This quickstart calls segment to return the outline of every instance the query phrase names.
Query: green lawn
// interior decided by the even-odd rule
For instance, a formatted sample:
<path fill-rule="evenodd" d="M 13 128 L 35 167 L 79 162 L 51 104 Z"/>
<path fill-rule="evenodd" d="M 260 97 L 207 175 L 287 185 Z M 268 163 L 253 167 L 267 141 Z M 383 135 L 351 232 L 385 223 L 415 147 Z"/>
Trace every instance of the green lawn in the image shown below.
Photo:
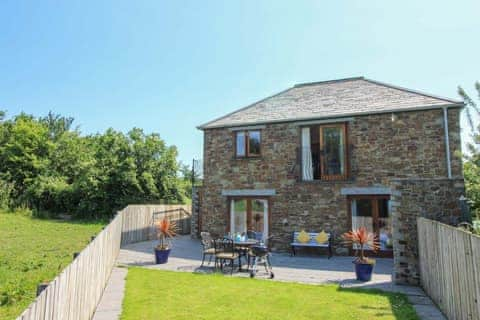
<path fill-rule="evenodd" d="M 335 285 L 311 285 L 232 277 L 220 275 L 206 275 L 135 268 L 130 268 L 127 276 L 126 295 L 123 304 L 122 320 L 133 319 L 233 319 L 309 319 L 419 319 L 404 295 L 368 290 L 341 289 Z"/>
<path fill-rule="evenodd" d="M 80 251 L 88 244 L 91 236 L 99 232 L 103 226 L 101 223 L 69 222 L 53 220 L 44 220 L 31 218 L 25 214 L 0 212 L 0 320 L 15 319 L 29 304 L 35 297 L 36 286 L 39 282 L 52 279 L 72 261 L 72 253 Z"/>

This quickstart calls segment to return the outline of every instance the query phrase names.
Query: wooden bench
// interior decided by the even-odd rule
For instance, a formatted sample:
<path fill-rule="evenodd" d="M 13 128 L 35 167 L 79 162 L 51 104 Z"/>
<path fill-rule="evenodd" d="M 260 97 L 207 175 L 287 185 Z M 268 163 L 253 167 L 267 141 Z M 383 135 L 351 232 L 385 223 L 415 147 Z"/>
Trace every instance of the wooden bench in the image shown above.
<path fill-rule="evenodd" d="M 330 233 L 326 233 L 328 237 L 328 241 L 325 243 L 319 244 L 316 240 L 316 238 L 319 233 L 313 232 L 308 233 L 310 237 L 309 241 L 304 243 L 299 241 L 298 238 L 300 232 L 294 232 L 293 235 L 293 241 L 291 244 L 292 255 L 296 255 L 295 247 L 311 247 L 324 248 L 328 248 L 328 258 L 329 260 L 332 256 L 332 244 L 333 240 L 331 235 Z"/>

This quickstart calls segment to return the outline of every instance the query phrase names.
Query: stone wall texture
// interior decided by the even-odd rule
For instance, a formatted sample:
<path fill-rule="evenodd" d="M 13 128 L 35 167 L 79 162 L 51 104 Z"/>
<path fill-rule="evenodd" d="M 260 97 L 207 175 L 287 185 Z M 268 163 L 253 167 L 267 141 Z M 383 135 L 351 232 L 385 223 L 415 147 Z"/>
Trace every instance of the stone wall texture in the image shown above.
<path fill-rule="evenodd" d="M 200 213 L 201 199 L 202 192 L 201 191 L 202 188 L 199 186 L 193 186 L 192 189 L 192 198 L 191 231 L 191 237 L 195 239 L 199 238 L 200 234 L 200 228 L 201 226 L 199 222 Z"/>
<path fill-rule="evenodd" d="M 422 217 L 443 222 L 443 223 L 456 225 L 461 214 L 458 200 L 460 196 L 465 194 L 464 183 L 463 179 L 440 179 L 404 179 L 392 180 L 393 193 L 391 197 L 391 203 L 393 219 L 393 233 L 394 257 L 395 261 L 394 270 L 394 280 L 398 283 L 419 285 L 420 279 L 418 260 L 417 233 L 417 225 L 416 221 L 417 217 Z"/>
<path fill-rule="evenodd" d="M 235 189 L 275 189 L 276 195 L 270 199 L 271 211 L 270 230 L 272 249 L 285 250 L 291 241 L 292 232 L 301 230 L 314 231 L 326 230 L 338 236 L 351 228 L 348 209 L 347 197 L 340 194 L 343 187 L 399 187 L 394 180 L 437 179 L 447 177 L 447 172 L 442 109 L 395 113 L 393 118 L 391 113 L 355 117 L 348 125 L 348 143 L 350 170 L 349 181 L 301 181 L 299 152 L 301 128 L 297 123 L 287 123 L 267 124 L 262 131 L 262 157 L 253 159 L 237 159 L 234 155 L 234 133 L 226 128 L 204 130 L 204 177 L 200 210 L 201 230 L 221 235 L 225 233 L 228 219 L 228 199 L 220 194 L 222 190 Z M 459 109 L 449 109 L 449 133 L 451 153 L 452 174 L 463 187 L 461 159 L 454 154 L 460 147 Z M 430 208 L 424 212 L 442 211 L 442 207 L 428 201 L 419 201 L 419 206 Z M 437 184 L 446 197 L 456 197 L 456 193 L 449 191 L 452 187 L 449 183 Z M 410 235 L 414 240 L 415 227 L 408 225 L 401 228 L 402 232 Z M 427 189 L 417 192 L 425 195 L 429 194 L 429 184 L 425 182 L 417 187 Z M 447 213 L 457 214 L 455 209 Z M 413 214 L 424 211 L 418 209 Z M 448 199 L 452 205 L 455 201 Z M 287 224 L 283 223 L 286 218 Z"/>

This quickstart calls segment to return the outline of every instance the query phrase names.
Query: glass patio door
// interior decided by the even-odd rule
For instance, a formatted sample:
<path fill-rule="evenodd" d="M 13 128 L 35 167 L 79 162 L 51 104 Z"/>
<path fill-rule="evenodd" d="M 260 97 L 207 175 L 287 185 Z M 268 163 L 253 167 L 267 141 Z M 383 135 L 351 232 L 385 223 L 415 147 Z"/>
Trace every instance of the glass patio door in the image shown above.
<path fill-rule="evenodd" d="M 392 235 L 392 220 L 390 212 L 390 201 L 388 196 L 356 196 L 350 198 L 351 218 L 352 229 L 357 229 L 362 226 L 366 227 L 368 231 L 376 234 L 380 243 L 380 251 L 375 255 L 388 257 L 393 256 Z"/>
<path fill-rule="evenodd" d="M 259 236 L 263 238 L 268 237 L 268 199 L 244 198 L 233 198 L 230 203 L 230 226 L 229 231 L 233 234 L 245 234 L 249 231 L 254 231 Z"/>
<path fill-rule="evenodd" d="M 240 199 L 231 201 L 230 220 L 231 225 L 230 226 L 230 232 L 235 235 L 236 234 L 241 234 L 247 231 L 247 200 L 243 199 Z"/>

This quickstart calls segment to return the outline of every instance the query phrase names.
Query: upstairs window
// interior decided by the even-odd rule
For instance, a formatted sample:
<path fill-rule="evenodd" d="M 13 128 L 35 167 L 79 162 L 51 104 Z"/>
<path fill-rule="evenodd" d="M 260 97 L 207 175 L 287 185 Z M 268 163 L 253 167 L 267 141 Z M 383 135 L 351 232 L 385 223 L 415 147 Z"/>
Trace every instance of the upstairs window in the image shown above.
<path fill-rule="evenodd" d="M 260 156 L 261 152 L 261 132 L 258 130 L 253 130 L 249 131 L 238 131 L 235 133 L 236 137 L 235 142 L 236 140 L 236 157 L 256 157 Z"/>
<path fill-rule="evenodd" d="M 302 128 L 302 178 L 304 181 L 317 180 L 341 180 L 346 179 L 348 170 L 347 165 L 347 130 L 346 123 L 341 123 L 337 124 L 319 125 Z"/>

